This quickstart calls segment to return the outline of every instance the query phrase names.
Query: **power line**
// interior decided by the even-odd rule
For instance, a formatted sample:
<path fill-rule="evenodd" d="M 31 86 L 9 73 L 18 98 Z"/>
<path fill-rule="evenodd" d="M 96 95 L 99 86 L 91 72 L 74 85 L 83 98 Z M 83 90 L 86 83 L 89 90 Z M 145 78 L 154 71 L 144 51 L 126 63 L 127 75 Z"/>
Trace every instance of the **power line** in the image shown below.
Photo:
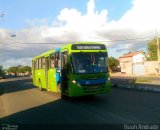
<path fill-rule="evenodd" d="M 140 38 L 128 39 L 123 39 L 111 40 L 97 41 L 100 42 L 111 42 L 124 41 L 130 41 L 135 40 L 148 39 L 153 37 L 142 37 Z"/>
<path fill-rule="evenodd" d="M 56 45 L 61 44 L 73 43 L 80 42 L 87 42 L 85 41 L 70 41 L 66 42 L 21 42 L 23 43 L 19 42 L 15 42 L 14 44 L 37 44 L 41 45 L 50 44 L 58 44 Z M 154 37 L 141 37 L 139 38 L 127 39 L 123 39 L 109 40 L 105 40 L 95 41 L 98 42 L 113 42 L 124 41 L 128 41 L 139 40 L 150 39 Z"/>
<path fill-rule="evenodd" d="M 62 44 L 72 43 L 76 43 L 76 42 L 75 40 L 74 42 L 48 42 L 44 43 L 46 42 L 41 43 L 39 42 L 40 43 L 36 42 L 38 43 L 28 42 L 29 43 L 25 42 L 27 43 L 23 42 L 25 43 L 18 42 L 14 42 L 16 43 L 12 44 L 13 46 L 11 47 L 23 47 L 21 46 L 20 45 L 20 44 L 24 45 L 22 44 L 30 45 L 28 44 L 33 44 L 37 45 L 35 44 L 42 45 L 50 44 L 55 45 L 61 44 L 64 45 Z M 138 37 L 140 38 L 126 39 L 121 39 L 111 40 L 107 40 L 95 41 L 98 42 L 111 42 L 126 41 L 141 40 L 147 39 L 145 40 L 150 39 L 154 37 Z M 6 46 L 11 44 L 7 43 L 3 44 L 3 42 L 1 42 L 0 41 L 1 45 Z M 0 60 L 6 60 L 9 58 L 1 58 Z M 85 42 L 86 41 L 82 41 L 81 42 Z M 77 41 L 78 42 L 80 42 L 80 41 Z M 18 43 L 19 45 L 17 45 Z"/>
<path fill-rule="evenodd" d="M 141 37 L 141 38 L 127 39 L 123 39 L 111 40 L 107 40 L 95 41 L 98 42 L 112 42 L 123 41 L 127 41 L 138 40 L 149 39 L 153 37 Z M 75 41 L 72 41 L 68 42 L 58 42 L 44 43 L 21 43 L 24 44 L 62 44 L 71 43 L 75 43 L 77 42 Z M 86 41 L 82 41 L 81 42 L 85 42 Z M 77 41 L 78 42 L 80 42 L 80 41 Z"/>

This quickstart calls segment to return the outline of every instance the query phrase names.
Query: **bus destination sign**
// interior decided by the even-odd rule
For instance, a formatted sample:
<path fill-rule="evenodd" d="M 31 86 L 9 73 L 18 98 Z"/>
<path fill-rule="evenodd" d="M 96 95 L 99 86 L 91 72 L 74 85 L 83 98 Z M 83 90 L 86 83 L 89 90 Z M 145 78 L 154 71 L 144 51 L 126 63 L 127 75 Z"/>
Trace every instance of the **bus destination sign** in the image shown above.
<path fill-rule="evenodd" d="M 101 44 L 75 44 L 73 45 L 72 46 L 72 50 L 105 50 L 106 49 L 105 45 Z"/>

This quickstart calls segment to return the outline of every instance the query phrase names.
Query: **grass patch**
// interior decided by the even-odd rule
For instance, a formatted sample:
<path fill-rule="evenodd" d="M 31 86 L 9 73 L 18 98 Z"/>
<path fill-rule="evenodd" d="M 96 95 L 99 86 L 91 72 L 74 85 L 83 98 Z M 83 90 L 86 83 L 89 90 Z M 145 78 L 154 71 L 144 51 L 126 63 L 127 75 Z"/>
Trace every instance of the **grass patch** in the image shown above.
<path fill-rule="evenodd" d="M 129 79 L 129 84 L 134 84 L 136 81 L 136 79 Z"/>
<path fill-rule="evenodd" d="M 135 83 L 149 83 L 151 81 L 147 78 L 143 78 L 145 77 L 141 78 L 137 78 L 135 81 Z"/>

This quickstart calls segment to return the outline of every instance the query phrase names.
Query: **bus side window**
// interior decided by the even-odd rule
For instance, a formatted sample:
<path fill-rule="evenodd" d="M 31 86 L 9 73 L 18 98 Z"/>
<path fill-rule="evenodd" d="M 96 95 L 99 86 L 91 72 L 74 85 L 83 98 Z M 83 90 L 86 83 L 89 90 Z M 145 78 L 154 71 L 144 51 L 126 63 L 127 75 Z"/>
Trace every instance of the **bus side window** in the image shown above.
<path fill-rule="evenodd" d="M 34 62 L 32 59 L 32 69 L 35 69 Z"/>
<path fill-rule="evenodd" d="M 35 69 L 37 69 L 37 66 L 36 68 L 37 64 L 35 59 Z"/>
<path fill-rule="evenodd" d="M 35 70 L 36 68 L 36 60 L 32 62 L 35 62 L 33 64 Z"/>
<path fill-rule="evenodd" d="M 55 54 L 55 67 L 60 67 L 60 54 L 61 53 L 57 52 Z"/>
<path fill-rule="evenodd" d="M 54 66 L 54 54 L 51 54 L 50 59 L 50 68 L 54 68 L 55 64 Z"/>
<path fill-rule="evenodd" d="M 38 64 L 40 70 L 42 67 L 41 57 L 40 59 L 39 57 L 39 66 Z"/>
<path fill-rule="evenodd" d="M 38 69 L 38 59 L 36 59 L 36 69 Z"/>
<path fill-rule="evenodd" d="M 42 61 L 42 69 L 46 68 L 45 67 L 45 58 L 43 56 Z"/>

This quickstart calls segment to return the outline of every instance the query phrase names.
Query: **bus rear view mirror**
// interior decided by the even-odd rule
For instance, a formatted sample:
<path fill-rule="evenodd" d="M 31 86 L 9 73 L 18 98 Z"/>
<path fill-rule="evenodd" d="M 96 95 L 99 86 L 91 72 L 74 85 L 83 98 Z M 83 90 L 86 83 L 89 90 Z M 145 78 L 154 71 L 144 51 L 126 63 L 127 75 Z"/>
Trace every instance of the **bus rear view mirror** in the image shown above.
<path fill-rule="evenodd" d="M 59 73 L 60 73 L 60 68 L 57 68 L 56 72 Z"/>

